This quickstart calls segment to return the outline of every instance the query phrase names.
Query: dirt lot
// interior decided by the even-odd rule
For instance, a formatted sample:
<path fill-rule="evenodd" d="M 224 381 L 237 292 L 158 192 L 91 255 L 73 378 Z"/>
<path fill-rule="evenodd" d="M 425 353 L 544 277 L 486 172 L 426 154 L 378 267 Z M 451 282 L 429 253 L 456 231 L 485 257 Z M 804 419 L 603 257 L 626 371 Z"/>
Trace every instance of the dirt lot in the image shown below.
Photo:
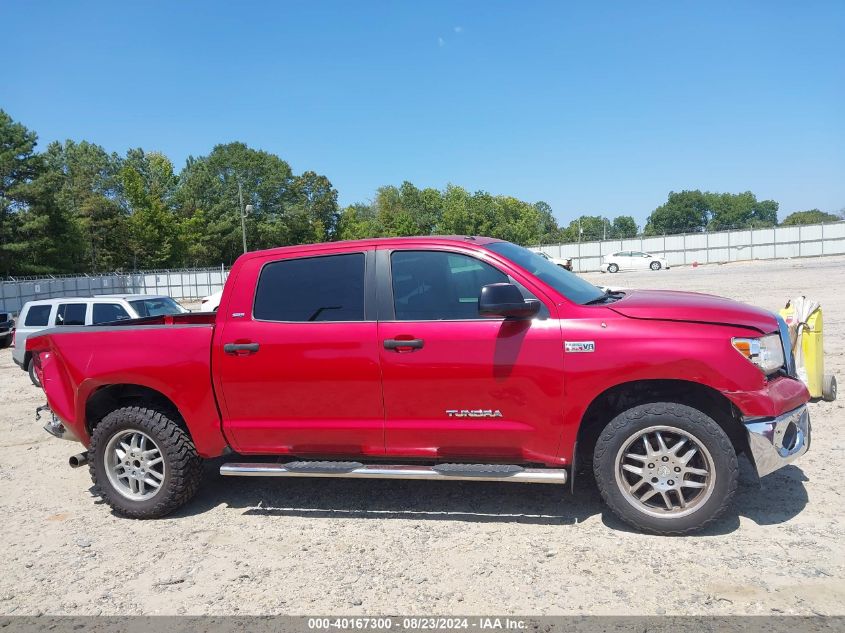
<path fill-rule="evenodd" d="M 45 398 L 12 363 L 10 349 L 0 354 L 0 510 L 5 518 L 0 548 L 0 614 L 175 614 L 377 613 L 692 614 L 845 614 L 845 488 L 843 412 L 845 401 L 811 404 L 814 433 L 812 449 L 799 463 L 765 478 L 761 489 L 745 466 L 733 511 L 705 534 L 682 538 L 660 538 L 631 532 L 602 507 L 594 487 L 583 479 L 574 497 L 554 486 L 425 482 L 223 479 L 212 462 L 198 499 L 177 514 L 164 520 L 141 522 L 117 518 L 91 494 L 87 469 L 70 470 L 66 460 L 79 446 L 51 438 L 34 421 L 33 411 Z M 845 381 L 845 257 L 824 259 L 749 263 L 644 273 L 586 276 L 596 282 L 619 286 L 672 288 L 721 294 L 774 309 L 798 293 L 824 301 L 828 369 Z"/>

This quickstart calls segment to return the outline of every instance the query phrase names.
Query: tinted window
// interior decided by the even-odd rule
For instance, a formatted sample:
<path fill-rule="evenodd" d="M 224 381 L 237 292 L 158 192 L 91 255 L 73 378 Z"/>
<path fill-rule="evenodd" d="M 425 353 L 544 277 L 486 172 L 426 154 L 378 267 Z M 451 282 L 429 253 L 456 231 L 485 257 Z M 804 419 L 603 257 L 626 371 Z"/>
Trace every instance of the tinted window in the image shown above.
<path fill-rule="evenodd" d="M 603 296 L 604 292 L 576 275 L 538 256 L 524 248 L 508 242 L 494 242 L 487 245 L 489 249 L 503 256 L 547 284 L 572 301 L 583 304 Z"/>
<path fill-rule="evenodd" d="M 35 305 L 30 307 L 27 313 L 25 321 L 25 326 L 47 326 L 52 305 Z"/>
<path fill-rule="evenodd" d="M 265 265 L 259 278 L 254 307 L 254 318 L 263 320 L 304 322 L 315 321 L 364 321 L 364 254 L 355 253 L 278 261 Z"/>
<path fill-rule="evenodd" d="M 106 304 L 98 303 L 93 305 L 93 310 L 92 323 L 97 324 L 106 323 L 120 320 L 129 319 L 130 317 L 124 308 L 118 304 Z"/>
<path fill-rule="evenodd" d="M 178 303 L 169 297 L 162 297 L 153 299 L 133 300 L 128 302 L 140 317 L 144 317 L 159 316 L 173 314 L 180 314 L 182 310 Z"/>
<path fill-rule="evenodd" d="M 489 284 L 508 282 L 507 276 L 491 266 L 474 258 L 458 254 L 432 251 L 397 251 L 392 254 L 391 260 L 395 315 L 397 320 L 450 320 L 479 318 L 478 309 L 478 298 L 482 287 Z M 546 260 L 537 255 L 542 262 Z"/>
<path fill-rule="evenodd" d="M 87 304 L 76 304 L 59 304 L 55 322 L 56 325 L 67 326 L 85 325 L 85 319 Z"/>

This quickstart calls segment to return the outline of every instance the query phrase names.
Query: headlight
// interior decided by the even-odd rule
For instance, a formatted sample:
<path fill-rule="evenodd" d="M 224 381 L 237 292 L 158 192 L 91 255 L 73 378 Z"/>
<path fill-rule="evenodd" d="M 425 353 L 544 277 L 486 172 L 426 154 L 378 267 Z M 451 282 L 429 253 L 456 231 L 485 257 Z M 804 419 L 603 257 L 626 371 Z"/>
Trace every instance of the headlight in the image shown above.
<path fill-rule="evenodd" d="M 772 334 L 757 338 L 732 338 L 732 346 L 767 375 L 772 374 L 784 366 L 784 355 L 782 343 L 779 334 Z"/>

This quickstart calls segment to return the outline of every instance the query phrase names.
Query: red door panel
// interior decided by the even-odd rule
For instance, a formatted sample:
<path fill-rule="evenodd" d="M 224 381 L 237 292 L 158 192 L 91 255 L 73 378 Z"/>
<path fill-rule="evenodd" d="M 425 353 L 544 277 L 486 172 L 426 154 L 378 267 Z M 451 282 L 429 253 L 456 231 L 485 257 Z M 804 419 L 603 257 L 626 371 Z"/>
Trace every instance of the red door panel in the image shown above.
<path fill-rule="evenodd" d="M 244 354 L 219 354 L 218 365 L 225 403 L 224 427 L 239 452 L 249 453 L 349 455 L 384 454 L 382 408 L 379 363 L 375 345 L 376 327 L 374 322 L 350 323 L 277 323 L 234 321 L 226 325 L 225 341 L 259 342 L 259 352 Z"/>
<path fill-rule="evenodd" d="M 358 315 L 367 285 L 360 276 L 361 266 L 371 275 L 371 264 L 363 265 L 364 253 L 349 253 L 341 247 L 281 257 L 277 256 L 248 261 L 232 284 L 231 296 L 221 306 L 222 326 L 215 336 L 213 367 L 225 432 L 236 450 L 243 453 L 344 456 L 384 455 L 384 419 L 376 321 L 366 314 Z"/>
<path fill-rule="evenodd" d="M 549 319 L 529 321 L 384 322 L 379 324 L 379 340 L 411 338 L 424 341 L 422 348 L 409 351 L 381 350 L 386 414 L 385 439 L 388 454 L 444 459 L 494 459 L 500 461 L 529 461 L 554 462 L 563 421 L 562 353 L 558 320 Z"/>
<path fill-rule="evenodd" d="M 389 280 L 379 286 L 380 298 L 388 295 L 389 301 L 380 303 L 382 312 L 388 314 L 378 325 L 385 409 L 385 444 L 388 455 L 460 460 L 558 463 L 556 456 L 563 420 L 563 354 L 559 322 L 546 306 L 542 318 L 523 320 L 479 318 L 477 299 L 483 284 L 508 282 L 508 272 L 463 251 L 434 249 L 398 250 L 378 255 L 384 267 L 389 269 Z"/>

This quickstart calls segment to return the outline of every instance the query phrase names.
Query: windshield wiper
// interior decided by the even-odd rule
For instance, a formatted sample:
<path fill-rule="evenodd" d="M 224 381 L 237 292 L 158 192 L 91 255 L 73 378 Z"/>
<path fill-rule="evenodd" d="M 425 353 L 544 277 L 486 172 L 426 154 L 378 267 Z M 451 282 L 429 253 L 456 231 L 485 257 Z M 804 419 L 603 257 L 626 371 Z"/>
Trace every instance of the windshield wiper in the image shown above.
<path fill-rule="evenodd" d="M 607 288 L 602 295 L 596 298 L 585 303 L 584 305 L 593 305 L 601 303 L 608 303 L 622 298 L 626 294 L 622 291 L 614 291 Z"/>

